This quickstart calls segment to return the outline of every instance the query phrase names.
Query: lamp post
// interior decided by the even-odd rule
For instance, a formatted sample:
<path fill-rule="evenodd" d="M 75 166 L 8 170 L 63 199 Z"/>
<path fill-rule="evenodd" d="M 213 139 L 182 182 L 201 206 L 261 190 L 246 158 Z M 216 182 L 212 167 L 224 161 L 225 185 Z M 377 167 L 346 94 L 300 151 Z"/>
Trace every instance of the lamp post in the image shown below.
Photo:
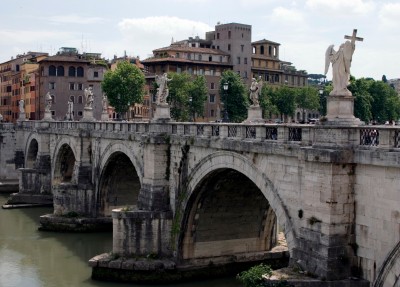
<path fill-rule="evenodd" d="M 322 88 L 319 90 L 320 102 L 320 107 L 319 112 L 320 110 L 320 117 L 324 109 L 323 108 L 323 97 L 324 91 Z"/>
<path fill-rule="evenodd" d="M 225 96 L 224 111 L 223 118 L 223 122 L 229 122 L 229 117 L 227 107 L 228 109 L 228 100 L 227 93 L 229 85 L 228 82 L 224 82 L 223 87 L 224 92 Z"/>
<path fill-rule="evenodd" d="M 193 113 L 192 112 L 193 109 L 192 104 L 193 98 L 191 97 L 189 97 L 189 121 L 194 121 L 194 117 L 192 117 Z"/>

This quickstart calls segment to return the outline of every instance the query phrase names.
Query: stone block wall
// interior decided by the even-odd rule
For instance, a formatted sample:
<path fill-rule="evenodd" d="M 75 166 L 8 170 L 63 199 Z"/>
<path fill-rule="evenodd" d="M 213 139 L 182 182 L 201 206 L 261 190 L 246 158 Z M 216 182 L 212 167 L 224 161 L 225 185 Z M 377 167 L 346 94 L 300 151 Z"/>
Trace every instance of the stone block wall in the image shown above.
<path fill-rule="evenodd" d="M 385 261 L 391 252 L 400 241 L 400 206 L 399 202 L 400 198 L 400 168 L 393 166 L 382 166 L 366 164 L 358 164 L 356 170 L 355 199 L 355 216 L 356 248 L 357 260 L 356 264 L 362 277 L 367 279 L 373 282 L 377 277 Z M 394 258 L 394 263 L 392 272 L 398 275 L 400 272 L 399 265 Z M 382 286 L 393 286 L 391 284 Z"/>

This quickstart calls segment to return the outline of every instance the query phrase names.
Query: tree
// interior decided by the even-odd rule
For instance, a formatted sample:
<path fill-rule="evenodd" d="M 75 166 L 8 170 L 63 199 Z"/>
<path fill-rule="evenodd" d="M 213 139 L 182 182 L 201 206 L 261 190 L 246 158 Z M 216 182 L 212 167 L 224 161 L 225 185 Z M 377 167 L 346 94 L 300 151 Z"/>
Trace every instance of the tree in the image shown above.
<path fill-rule="evenodd" d="M 222 73 L 220 84 L 219 91 L 223 104 L 224 102 L 224 109 L 227 109 L 229 116 L 231 122 L 240 122 L 244 121 L 247 117 L 247 108 L 249 105 L 248 93 L 245 85 L 242 81 L 239 75 L 235 72 L 231 70 L 227 70 Z M 228 89 L 226 92 L 223 88 L 224 83 L 228 83 Z"/>
<path fill-rule="evenodd" d="M 398 96 L 396 92 L 388 85 L 382 81 L 373 81 L 369 87 L 369 92 L 373 100 L 371 109 L 372 117 L 375 120 L 379 123 L 384 123 L 385 121 L 398 119 L 400 114 L 400 101 Z"/>
<path fill-rule="evenodd" d="M 262 109 L 264 116 L 264 118 L 270 118 L 272 115 L 280 113 L 277 107 L 273 103 L 271 99 L 275 97 L 273 96 L 274 90 L 269 85 L 265 83 L 262 88 L 259 101 L 260 101 L 260 105 Z"/>
<path fill-rule="evenodd" d="M 350 84 L 348 88 L 352 93 L 354 97 L 354 115 L 359 118 L 363 121 L 368 122 L 372 119 L 372 115 L 371 110 L 373 98 L 371 96 L 369 92 L 369 88 L 371 84 L 374 80 L 370 80 L 363 78 L 357 80 L 353 77 L 350 78 Z"/>
<path fill-rule="evenodd" d="M 204 116 L 204 107 L 205 103 L 207 100 L 208 89 L 207 88 L 207 84 L 206 80 L 204 76 L 196 76 L 191 84 L 190 88 L 189 89 L 189 93 L 191 101 L 190 102 L 190 111 L 191 117 L 194 121 L 196 119 L 196 115 L 199 116 Z"/>
<path fill-rule="evenodd" d="M 296 107 L 296 99 L 295 90 L 290 88 L 286 86 L 282 86 L 277 89 L 273 94 L 272 102 L 277 108 L 281 114 L 288 116 L 293 115 L 295 111 Z"/>
<path fill-rule="evenodd" d="M 320 101 L 319 94 L 317 89 L 313 87 L 308 86 L 306 87 L 302 87 L 295 90 L 296 100 L 297 107 L 301 109 L 302 111 L 302 115 L 306 114 L 305 113 L 305 110 L 317 110 L 320 106 Z M 303 120 L 305 119 L 302 116 Z"/>
<path fill-rule="evenodd" d="M 143 101 L 145 78 L 143 73 L 137 66 L 125 61 L 117 63 L 117 68 L 113 71 L 110 70 L 105 73 L 103 82 L 101 84 L 102 90 L 107 96 L 110 105 L 114 107 L 115 111 L 119 114 L 124 115 L 128 110 L 130 105 L 136 103 L 140 103 Z"/>
<path fill-rule="evenodd" d="M 168 85 L 169 89 L 169 97 L 166 99 L 171 106 L 171 116 L 177 121 L 189 121 L 189 94 L 191 87 L 191 76 L 187 73 L 169 73 L 168 76 L 171 80 Z"/>

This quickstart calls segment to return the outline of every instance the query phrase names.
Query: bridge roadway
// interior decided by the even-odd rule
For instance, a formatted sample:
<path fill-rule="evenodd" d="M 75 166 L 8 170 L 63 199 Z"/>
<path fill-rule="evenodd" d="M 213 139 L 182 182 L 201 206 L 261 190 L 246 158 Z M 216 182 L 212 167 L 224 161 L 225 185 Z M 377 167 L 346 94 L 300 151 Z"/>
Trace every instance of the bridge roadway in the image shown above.
<path fill-rule="evenodd" d="M 261 125 L 198 123 L 49 122 L 43 121 L 23 121 L 14 126 L 2 123 L 1 130 L 2 145 L 0 151 L 2 166 L 0 174 L 13 174 L 10 164 L 19 169 L 20 191 L 11 198 L 11 203 L 53 201 L 54 214 L 41 219 L 45 229 L 71 224 L 76 229 L 97 220 L 104 225 L 113 223 L 113 254 L 127 258 L 134 256 L 153 256 L 171 259 L 172 265 L 201 266 L 210 262 L 226 263 L 235 260 L 249 260 L 260 257 L 276 245 L 277 227 L 284 231 L 292 263 L 327 281 L 357 276 L 369 280 L 375 286 L 399 286 L 397 280 L 400 269 L 400 199 L 399 192 L 400 130 L 395 126 Z M 94 268 L 118 269 L 131 268 L 125 263 L 92 259 L 90 263 Z"/>

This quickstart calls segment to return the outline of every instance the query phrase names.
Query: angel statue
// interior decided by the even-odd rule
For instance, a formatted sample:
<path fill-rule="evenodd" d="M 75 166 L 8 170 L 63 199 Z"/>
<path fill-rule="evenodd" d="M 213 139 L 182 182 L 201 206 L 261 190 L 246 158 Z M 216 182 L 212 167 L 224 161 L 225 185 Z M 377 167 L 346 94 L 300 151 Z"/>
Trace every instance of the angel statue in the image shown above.
<path fill-rule="evenodd" d="M 50 92 L 46 92 L 48 93 L 45 95 L 46 106 L 45 107 L 45 112 L 50 112 L 51 106 L 52 106 L 52 102 L 53 100 L 51 95 Z"/>
<path fill-rule="evenodd" d="M 255 78 L 252 79 L 252 82 L 250 88 L 250 98 L 252 102 L 252 106 L 257 107 L 259 106 L 259 96 L 261 93 L 261 91 L 263 83 L 261 77 L 259 77 L 259 81 L 257 82 Z"/>
<path fill-rule="evenodd" d="M 333 90 L 329 95 L 340 95 L 345 96 L 347 95 L 352 96 L 351 92 L 346 88 L 349 84 L 350 76 L 350 70 L 352 58 L 353 54 L 355 50 L 355 41 L 362 41 L 363 38 L 356 37 L 357 30 L 354 28 L 352 36 L 345 36 L 345 39 L 351 39 L 351 41 L 346 41 L 345 43 L 341 44 L 338 51 L 333 50 L 334 45 L 330 45 L 327 50 L 325 56 L 325 76 L 327 73 L 331 62 L 332 64 L 332 78 Z"/>
<path fill-rule="evenodd" d="M 161 76 L 156 75 L 156 79 L 155 77 L 156 82 L 158 85 L 159 86 L 157 90 L 157 105 L 164 104 L 168 102 L 166 101 L 169 94 L 169 90 L 167 84 L 168 82 L 172 80 L 167 77 L 167 73 L 165 73 Z"/>
<path fill-rule="evenodd" d="M 88 87 L 90 88 L 85 88 L 84 93 L 86 102 L 85 104 L 85 108 L 87 108 L 92 109 L 93 101 L 94 101 L 92 87 Z"/>

